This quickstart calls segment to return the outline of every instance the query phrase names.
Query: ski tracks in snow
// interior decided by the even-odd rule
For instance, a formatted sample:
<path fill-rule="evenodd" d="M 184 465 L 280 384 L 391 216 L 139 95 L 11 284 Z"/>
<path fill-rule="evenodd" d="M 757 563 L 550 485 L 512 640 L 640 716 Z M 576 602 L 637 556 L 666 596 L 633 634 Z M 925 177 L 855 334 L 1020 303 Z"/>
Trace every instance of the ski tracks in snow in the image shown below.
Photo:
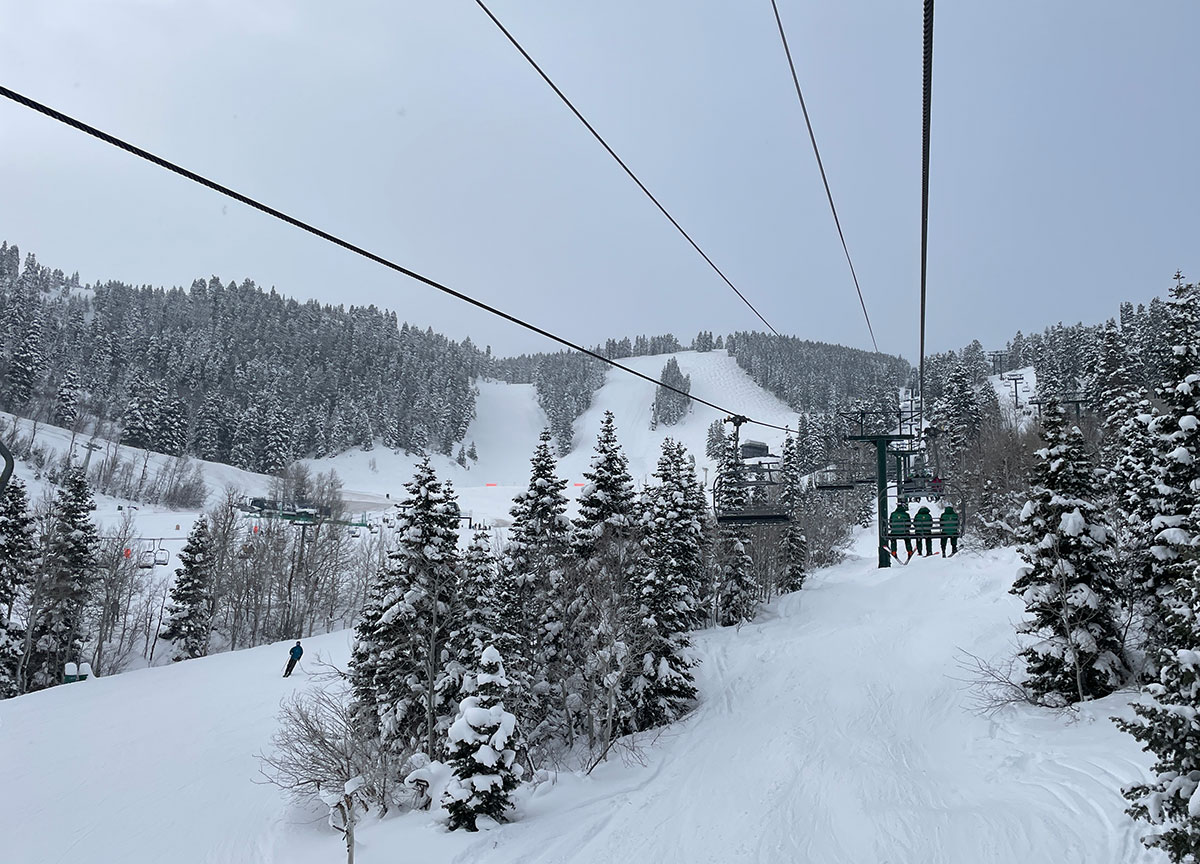
<path fill-rule="evenodd" d="M 1122 710 L 1127 694 L 1088 707 L 1078 722 L 1032 709 L 1012 710 L 991 721 L 971 713 L 955 661 L 961 646 L 985 656 L 1001 656 L 1011 641 L 1011 622 L 1021 611 L 1004 593 L 1012 577 L 1011 562 L 994 557 L 922 561 L 919 567 L 875 571 L 868 560 L 852 561 L 815 576 L 802 592 L 783 598 L 752 624 L 699 634 L 697 647 L 705 662 L 696 671 L 703 700 L 692 715 L 644 753 L 648 766 L 602 765 L 591 779 L 568 778 L 521 822 L 487 839 L 488 861 L 545 864 L 802 862 L 818 864 L 1058 864 L 1154 861 L 1138 842 L 1139 830 L 1124 814 L 1119 788 L 1143 775 L 1147 759 L 1106 718 Z M 608 792 L 588 797 L 572 786 L 600 784 Z M 562 810 L 554 805 L 558 795 L 582 799 Z M 457 859 L 465 863 L 483 851 L 474 844 Z"/>

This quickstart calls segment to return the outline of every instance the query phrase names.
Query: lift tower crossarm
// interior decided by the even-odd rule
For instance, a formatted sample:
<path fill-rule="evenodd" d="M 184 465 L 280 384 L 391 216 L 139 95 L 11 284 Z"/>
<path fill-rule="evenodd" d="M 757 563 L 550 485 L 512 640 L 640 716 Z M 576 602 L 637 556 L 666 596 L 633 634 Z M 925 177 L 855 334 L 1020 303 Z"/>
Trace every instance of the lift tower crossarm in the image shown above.
<path fill-rule="evenodd" d="M 891 558 L 887 545 L 887 449 L 889 444 L 896 441 L 911 440 L 916 437 L 911 434 L 883 434 L 871 435 L 862 434 L 858 435 L 846 435 L 845 440 L 850 441 L 874 443 L 876 450 L 876 457 L 878 513 L 878 568 L 889 568 Z"/>

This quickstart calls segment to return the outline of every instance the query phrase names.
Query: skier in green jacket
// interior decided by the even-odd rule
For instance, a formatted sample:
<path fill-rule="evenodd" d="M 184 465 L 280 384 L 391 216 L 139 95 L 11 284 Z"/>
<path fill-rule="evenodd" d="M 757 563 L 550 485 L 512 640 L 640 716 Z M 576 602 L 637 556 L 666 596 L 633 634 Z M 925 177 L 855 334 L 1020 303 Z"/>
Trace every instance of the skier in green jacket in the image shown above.
<path fill-rule="evenodd" d="M 922 506 L 912 520 L 913 533 L 917 535 L 917 554 L 927 556 L 932 555 L 932 540 L 930 536 L 932 529 L 932 514 L 927 506 Z"/>
<path fill-rule="evenodd" d="M 889 516 L 889 533 L 896 535 L 906 535 L 911 533 L 911 519 L 905 502 L 898 502 L 895 511 Z M 913 550 L 911 538 L 905 537 L 904 541 L 908 557 L 912 558 Z M 889 539 L 889 549 L 895 555 L 897 551 L 897 539 Z"/>
<path fill-rule="evenodd" d="M 959 515 L 951 505 L 947 505 L 943 510 L 940 520 L 940 524 L 942 536 L 940 540 L 941 552 L 946 556 L 947 540 L 951 543 L 951 555 L 958 553 Z"/>

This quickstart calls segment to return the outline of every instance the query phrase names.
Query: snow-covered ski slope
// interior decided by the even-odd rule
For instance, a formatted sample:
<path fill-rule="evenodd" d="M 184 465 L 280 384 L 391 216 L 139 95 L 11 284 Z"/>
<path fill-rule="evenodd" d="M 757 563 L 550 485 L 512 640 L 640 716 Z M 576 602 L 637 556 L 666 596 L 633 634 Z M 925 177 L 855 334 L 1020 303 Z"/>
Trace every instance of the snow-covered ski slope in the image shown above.
<path fill-rule="evenodd" d="M 1013 552 L 914 560 L 909 566 L 876 571 L 871 538 L 864 534 L 851 560 L 812 576 L 804 590 L 775 602 L 751 625 L 702 633 L 696 640 L 701 703 L 689 718 L 640 743 L 637 755 L 617 753 L 589 777 L 563 772 L 556 782 L 523 792 L 516 822 L 483 834 L 447 833 L 424 812 L 394 815 L 359 830 L 358 864 L 560 864 L 811 862 L 817 864 L 1139 864 L 1160 860 L 1138 844 L 1139 828 L 1124 816 L 1119 787 L 1144 775 L 1150 759 L 1106 718 L 1129 713 L 1127 692 L 1087 706 L 1073 719 L 1026 707 L 1008 708 L 990 720 L 972 713 L 956 658 L 963 650 L 988 658 L 1008 656 L 1020 602 L 1007 594 L 1017 562 Z M 296 689 L 317 686 L 309 676 L 318 653 L 344 664 L 349 633 L 306 640 L 305 669 L 287 681 L 280 677 L 287 645 L 270 646 L 67 686 L 0 703 L 0 821 L 4 861 L 16 864 L 224 864 L 228 862 L 326 863 L 344 860 L 344 850 L 319 813 L 287 804 L 275 788 L 262 784 L 254 754 L 269 749 L 279 700 Z"/>
<path fill-rule="evenodd" d="M 435 457 L 438 474 L 453 481 L 463 510 L 494 524 L 505 524 L 513 495 L 528 483 L 529 459 L 547 422 L 532 385 L 514 385 L 493 381 L 479 381 L 475 418 L 465 437 L 465 443 L 475 442 L 479 461 L 464 469 L 448 459 Z M 701 468 L 713 466 L 704 456 L 708 425 L 725 415 L 698 403 L 677 425 L 649 429 L 656 386 L 611 368 L 603 386 L 595 393 L 591 407 L 576 421 L 573 450 L 559 462 L 559 475 L 568 480 L 567 495 L 574 498 L 582 485 L 605 410 L 614 412 L 618 437 L 630 463 L 630 472 L 639 484 L 655 471 L 662 441 L 668 436 L 684 443 Z M 758 386 L 724 351 L 688 352 L 623 359 L 619 362 L 656 379 L 670 356 L 676 358 L 683 374 L 691 376 L 691 393 L 728 409 L 780 426 L 795 426 L 796 415 L 788 406 Z M 355 509 L 381 509 L 404 495 L 402 484 L 412 477 L 416 456 L 376 448 L 371 451 L 354 450 L 328 459 L 306 460 L 315 471 L 335 470 L 343 480 L 348 501 Z M 744 426 L 741 437 L 765 441 L 778 453 L 784 433 L 757 426 Z"/>
<path fill-rule="evenodd" d="M 479 382 L 476 415 L 463 443 L 475 442 L 479 461 L 464 469 L 447 457 L 434 456 L 435 470 L 454 483 L 463 510 L 490 523 L 504 524 L 515 493 L 528 483 L 529 460 L 547 421 L 533 386 L 485 380 Z M 595 394 L 592 406 L 575 423 L 574 450 L 560 462 L 559 474 L 569 481 L 567 496 L 576 497 L 593 454 L 593 448 L 605 410 L 614 412 L 619 438 L 630 461 L 630 472 L 640 484 L 655 470 L 663 439 L 669 436 L 684 443 L 702 468 L 711 464 L 704 455 L 708 424 L 724 415 L 697 403 L 678 425 L 649 430 L 655 385 L 611 369 L 604 384 Z M 621 363 L 656 378 L 671 355 L 675 357 L 697 396 L 775 425 L 795 425 L 795 414 L 785 404 L 759 387 L 724 351 L 690 352 L 623 359 Z M 411 478 L 418 456 L 377 447 L 369 452 L 357 448 L 330 458 L 304 460 L 315 472 L 335 471 L 342 480 L 348 509 L 355 513 L 383 511 L 404 497 L 403 484 Z M 270 486 L 271 478 L 225 465 L 197 460 L 213 494 L 230 485 L 248 495 L 264 493 Z M 36 443 L 57 457 L 74 447 L 76 459 L 83 460 L 88 438 L 48 424 L 37 424 Z M 173 525 L 185 521 L 181 529 L 185 534 L 196 513 L 170 515 L 139 528 L 147 536 L 175 535 Z M 743 427 L 742 437 L 767 441 L 778 452 L 783 433 L 754 426 Z M 116 518 L 118 500 L 99 497 L 97 518 L 105 523 Z M 43 491 L 30 466 L 18 462 L 17 473 L 30 485 L 33 498 Z M 148 458 L 151 473 L 166 465 L 172 458 L 152 452 Z M 146 451 L 121 446 L 123 457 L 141 464 Z M 17 419 L 18 434 L 25 438 L 34 427 L 30 421 Z M 12 415 L 0 413 L 0 423 L 11 429 Z M 118 445 L 100 440 L 103 449 L 94 459 Z M 147 517 L 157 509 L 146 507 L 138 518 Z"/>

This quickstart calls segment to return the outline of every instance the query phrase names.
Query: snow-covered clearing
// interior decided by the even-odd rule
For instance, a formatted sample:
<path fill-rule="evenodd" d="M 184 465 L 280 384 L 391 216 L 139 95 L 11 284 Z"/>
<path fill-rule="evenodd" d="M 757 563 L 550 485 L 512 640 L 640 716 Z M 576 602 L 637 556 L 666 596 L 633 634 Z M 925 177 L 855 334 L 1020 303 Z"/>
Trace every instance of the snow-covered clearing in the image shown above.
<path fill-rule="evenodd" d="M 961 649 L 991 659 L 1007 654 L 1021 603 L 1007 594 L 1017 562 L 1013 551 L 915 560 L 908 566 L 876 571 L 872 538 L 865 534 L 850 561 L 813 575 L 804 590 L 773 603 L 751 626 L 699 634 L 701 704 L 689 718 L 640 745 L 637 759 L 616 755 L 587 778 L 569 773 L 522 796 L 517 822 L 483 834 L 447 833 L 425 813 L 398 814 L 360 828 L 358 862 L 575 864 L 785 862 L 927 864 L 1155 862 L 1138 842 L 1139 828 L 1124 816 L 1119 787 L 1143 775 L 1150 758 L 1106 719 L 1127 712 L 1128 692 L 1084 707 L 1076 720 L 1029 708 L 1008 708 L 991 720 L 972 714 L 956 660 Z M 268 749 L 279 701 L 294 689 L 315 686 L 304 671 L 287 681 L 280 677 L 287 646 L 276 645 L 66 686 L 0 703 L 0 811 L 4 832 L 4 860 L 26 864 L 280 862 L 308 864 L 345 860 L 340 839 L 317 812 L 288 805 L 273 786 L 260 785 L 255 753 Z M 349 633 L 305 640 L 309 670 L 318 654 L 345 663 Z"/>

